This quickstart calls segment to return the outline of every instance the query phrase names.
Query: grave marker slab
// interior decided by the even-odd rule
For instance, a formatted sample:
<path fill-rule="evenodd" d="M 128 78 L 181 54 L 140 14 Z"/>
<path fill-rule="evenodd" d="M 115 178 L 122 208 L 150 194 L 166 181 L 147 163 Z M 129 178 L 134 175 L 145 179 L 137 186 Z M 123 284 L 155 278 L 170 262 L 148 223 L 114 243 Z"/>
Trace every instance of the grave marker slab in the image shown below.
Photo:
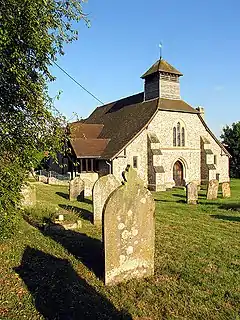
<path fill-rule="evenodd" d="M 38 180 L 39 182 L 48 183 L 48 177 L 47 177 L 43 175 L 39 175 L 38 178 Z"/>
<path fill-rule="evenodd" d="M 222 185 L 222 194 L 223 198 L 227 198 L 231 197 L 231 193 L 230 184 L 229 182 L 223 182 Z"/>
<path fill-rule="evenodd" d="M 91 180 L 87 179 L 84 179 L 84 194 L 87 198 L 88 197 L 92 196 L 93 184 L 94 184 Z"/>
<path fill-rule="evenodd" d="M 36 204 L 36 189 L 35 185 L 31 184 L 26 184 L 22 186 L 21 190 L 21 194 L 23 198 L 21 200 L 21 206 L 24 207 L 28 207 L 35 206 Z"/>
<path fill-rule="evenodd" d="M 80 201 L 84 201 L 84 181 L 80 178 L 79 177 L 75 177 L 74 179 L 69 182 L 69 200 L 72 201 L 76 200 Z"/>
<path fill-rule="evenodd" d="M 219 181 L 215 179 L 211 180 L 210 180 L 208 184 L 207 195 L 207 199 L 209 200 L 213 200 L 217 199 L 218 193 Z"/>
<path fill-rule="evenodd" d="M 155 217 L 154 219 L 155 203 L 151 193 L 144 187 L 144 183 L 137 175 L 136 171 L 129 166 L 124 173 L 125 184 L 119 187 L 111 194 L 106 203 L 103 214 L 103 236 L 104 248 L 105 270 L 105 285 L 111 285 L 134 278 L 140 278 L 154 275 Z"/>
<path fill-rule="evenodd" d="M 47 182 L 49 185 L 63 185 L 68 186 L 69 182 L 68 180 L 60 180 L 54 177 L 48 177 Z"/>
<path fill-rule="evenodd" d="M 198 188 L 197 184 L 193 183 L 195 182 L 191 182 L 187 184 L 186 191 L 186 199 L 188 204 L 197 204 L 198 198 Z"/>
<path fill-rule="evenodd" d="M 110 175 L 103 176 L 98 179 L 95 183 L 93 189 L 93 216 L 94 224 L 97 225 L 102 225 L 102 214 L 104 206 L 105 203 L 109 196 L 115 189 L 121 185 L 121 184 L 113 174 L 108 174 Z"/>

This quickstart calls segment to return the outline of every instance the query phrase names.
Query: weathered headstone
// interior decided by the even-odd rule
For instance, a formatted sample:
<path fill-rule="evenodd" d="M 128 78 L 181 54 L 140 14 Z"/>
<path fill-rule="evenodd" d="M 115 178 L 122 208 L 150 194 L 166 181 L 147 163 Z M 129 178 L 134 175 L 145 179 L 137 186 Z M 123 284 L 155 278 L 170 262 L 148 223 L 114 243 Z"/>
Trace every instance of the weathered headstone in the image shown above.
<path fill-rule="evenodd" d="M 38 180 L 39 182 L 48 183 L 48 177 L 43 175 L 39 175 L 38 178 Z"/>
<path fill-rule="evenodd" d="M 80 201 L 84 201 L 84 181 L 78 177 L 75 177 L 74 179 L 69 182 L 69 200 L 72 201 L 76 200 Z"/>
<path fill-rule="evenodd" d="M 155 206 L 154 200 L 150 192 L 144 187 L 144 183 L 137 175 L 136 171 L 129 166 L 124 173 L 125 184 L 119 187 L 111 194 L 106 203 L 103 214 L 103 236 L 104 248 L 105 270 L 105 285 L 111 285 L 134 278 L 140 278 L 150 276 L 154 274 L 154 252 L 155 230 L 155 220 L 154 216 Z"/>
<path fill-rule="evenodd" d="M 87 198 L 88 197 L 92 196 L 92 192 L 94 183 L 90 180 L 88 179 L 84 179 L 84 194 Z"/>
<path fill-rule="evenodd" d="M 209 200 L 213 200 L 217 199 L 218 193 L 219 181 L 215 179 L 211 180 L 210 180 L 208 184 L 207 195 L 207 199 Z"/>
<path fill-rule="evenodd" d="M 24 184 L 21 189 L 21 196 L 22 194 L 21 205 L 23 207 L 28 207 L 35 206 L 36 204 L 36 189 L 35 185 L 31 184 Z"/>
<path fill-rule="evenodd" d="M 191 182 L 187 184 L 186 189 L 186 200 L 188 204 L 197 204 L 198 198 L 198 188 L 197 184 L 193 183 L 195 182 Z"/>
<path fill-rule="evenodd" d="M 48 177 L 47 182 L 48 184 L 53 185 L 65 185 L 65 186 L 69 184 L 69 181 L 67 180 L 61 180 L 54 177 Z"/>
<path fill-rule="evenodd" d="M 94 212 L 93 216 L 94 224 L 97 225 L 101 225 L 102 223 L 102 214 L 104 205 L 106 201 L 109 196 L 115 189 L 121 185 L 121 184 L 116 178 L 113 174 L 108 174 L 110 175 L 103 176 L 98 179 L 95 183 L 93 189 L 93 208 Z"/>
<path fill-rule="evenodd" d="M 222 194 L 223 198 L 227 198 L 231 197 L 230 183 L 228 182 L 223 182 L 222 185 Z"/>

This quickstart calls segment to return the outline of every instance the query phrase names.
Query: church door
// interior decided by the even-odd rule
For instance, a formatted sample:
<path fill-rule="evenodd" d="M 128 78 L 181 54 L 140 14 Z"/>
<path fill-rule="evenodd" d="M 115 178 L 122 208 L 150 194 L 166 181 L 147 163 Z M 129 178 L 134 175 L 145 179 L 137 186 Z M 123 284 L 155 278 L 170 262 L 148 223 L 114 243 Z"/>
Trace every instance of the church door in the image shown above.
<path fill-rule="evenodd" d="M 173 179 L 175 182 L 175 186 L 182 186 L 184 181 L 183 180 L 183 166 L 181 162 L 179 161 L 178 161 L 174 164 L 173 171 Z"/>

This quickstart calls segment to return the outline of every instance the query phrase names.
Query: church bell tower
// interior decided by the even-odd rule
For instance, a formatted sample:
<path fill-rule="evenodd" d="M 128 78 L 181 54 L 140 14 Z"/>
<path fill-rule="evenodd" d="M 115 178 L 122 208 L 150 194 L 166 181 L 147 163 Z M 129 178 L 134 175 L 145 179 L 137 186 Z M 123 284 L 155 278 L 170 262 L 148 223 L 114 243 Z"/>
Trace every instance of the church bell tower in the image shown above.
<path fill-rule="evenodd" d="M 145 101 L 157 98 L 161 98 L 170 99 L 176 100 L 181 99 L 180 94 L 180 86 L 179 79 L 182 73 L 177 70 L 166 61 L 161 58 L 156 63 L 151 66 L 149 70 L 144 73 L 141 78 L 145 80 L 144 87 L 144 99 Z"/>

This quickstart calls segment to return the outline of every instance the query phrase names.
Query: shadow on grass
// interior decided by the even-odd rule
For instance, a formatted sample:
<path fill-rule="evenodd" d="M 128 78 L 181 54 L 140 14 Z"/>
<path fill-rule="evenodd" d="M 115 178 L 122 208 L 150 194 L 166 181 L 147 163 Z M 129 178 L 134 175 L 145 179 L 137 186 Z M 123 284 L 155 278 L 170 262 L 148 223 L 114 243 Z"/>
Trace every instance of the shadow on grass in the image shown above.
<path fill-rule="evenodd" d="M 58 258 L 33 248 L 27 247 L 24 252 L 20 266 L 14 269 L 24 281 L 28 289 L 32 294 L 36 308 L 42 315 L 44 319 L 53 320 L 57 319 L 60 320 L 97 319 L 122 319 L 129 320 L 133 318 L 127 313 L 118 311 L 107 298 L 100 294 L 82 278 L 80 278 L 72 266 L 67 260 Z"/>
<path fill-rule="evenodd" d="M 48 224 L 44 226 L 36 221 L 30 219 L 26 216 L 24 216 L 25 221 L 34 227 L 38 229 L 43 235 L 48 237 L 52 239 L 56 242 L 63 246 L 69 253 L 73 255 L 85 265 L 89 269 L 100 279 L 103 279 L 104 267 L 103 246 L 102 242 L 98 239 L 89 237 L 86 234 L 71 230 L 66 230 L 63 226 L 47 221 Z"/>
<path fill-rule="evenodd" d="M 235 222 L 240 222 L 240 217 L 231 216 L 217 215 L 212 215 L 210 216 L 216 219 L 218 219 L 225 220 Z"/>
<path fill-rule="evenodd" d="M 171 203 L 177 203 L 186 204 L 186 200 L 180 199 L 182 200 L 172 200 L 158 199 L 154 199 L 155 202 Z"/>
<path fill-rule="evenodd" d="M 84 202 L 89 204 L 93 204 L 93 201 L 90 199 L 84 198 Z"/>
<path fill-rule="evenodd" d="M 186 195 L 173 193 L 172 196 L 182 198 L 186 198 Z"/>
<path fill-rule="evenodd" d="M 201 199 L 206 199 L 206 194 L 202 193 L 198 193 L 198 198 Z"/>
<path fill-rule="evenodd" d="M 65 199 L 69 200 L 69 194 L 61 192 L 57 192 L 55 193 Z"/>
<path fill-rule="evenodd" d="M 70 205 L 59 204 L 59 208 L 60 207 L 65 210 L 74 212 L 80 216 L 78 217 L 84 218 L 82 219 L 87 220 L 91 222 L 92 224 L 93 222 L 93 213 L 88 210 L 74 206 Z"/>
<path fill-rule="evenodd" d="M 218 208 L 228 210 L 239 211 L 240 213 L 240 203 L 229 203 L 227 204 L 220 204 L 222 205 Z"/>
<path fill-rule="evenodd" d="M 71 230 L 67 230 L 63 228 L 58 228 L 57 231 L 47 228 L 41 231 L 44 235 L 49 237 L 61 245 L 68 250 L 68 252 L 75 256 L 79 260 L 89 269 L 94 272 L 94 273 L 99 279 L 103 279 L 104 266 L 104 262 L 102 242 L 100 240 L 87 236 L 86 234 Z"/>
<path fill-rule="evenodd" d="M 218 199 L 214 200 L 211 201 L 213 202 L 205 201 L 203 200 L 205 199 L 200 199 L 199 204 L 204 205 L 211 205 L 218 206 L 222 203 L 217 202 Z"/>

